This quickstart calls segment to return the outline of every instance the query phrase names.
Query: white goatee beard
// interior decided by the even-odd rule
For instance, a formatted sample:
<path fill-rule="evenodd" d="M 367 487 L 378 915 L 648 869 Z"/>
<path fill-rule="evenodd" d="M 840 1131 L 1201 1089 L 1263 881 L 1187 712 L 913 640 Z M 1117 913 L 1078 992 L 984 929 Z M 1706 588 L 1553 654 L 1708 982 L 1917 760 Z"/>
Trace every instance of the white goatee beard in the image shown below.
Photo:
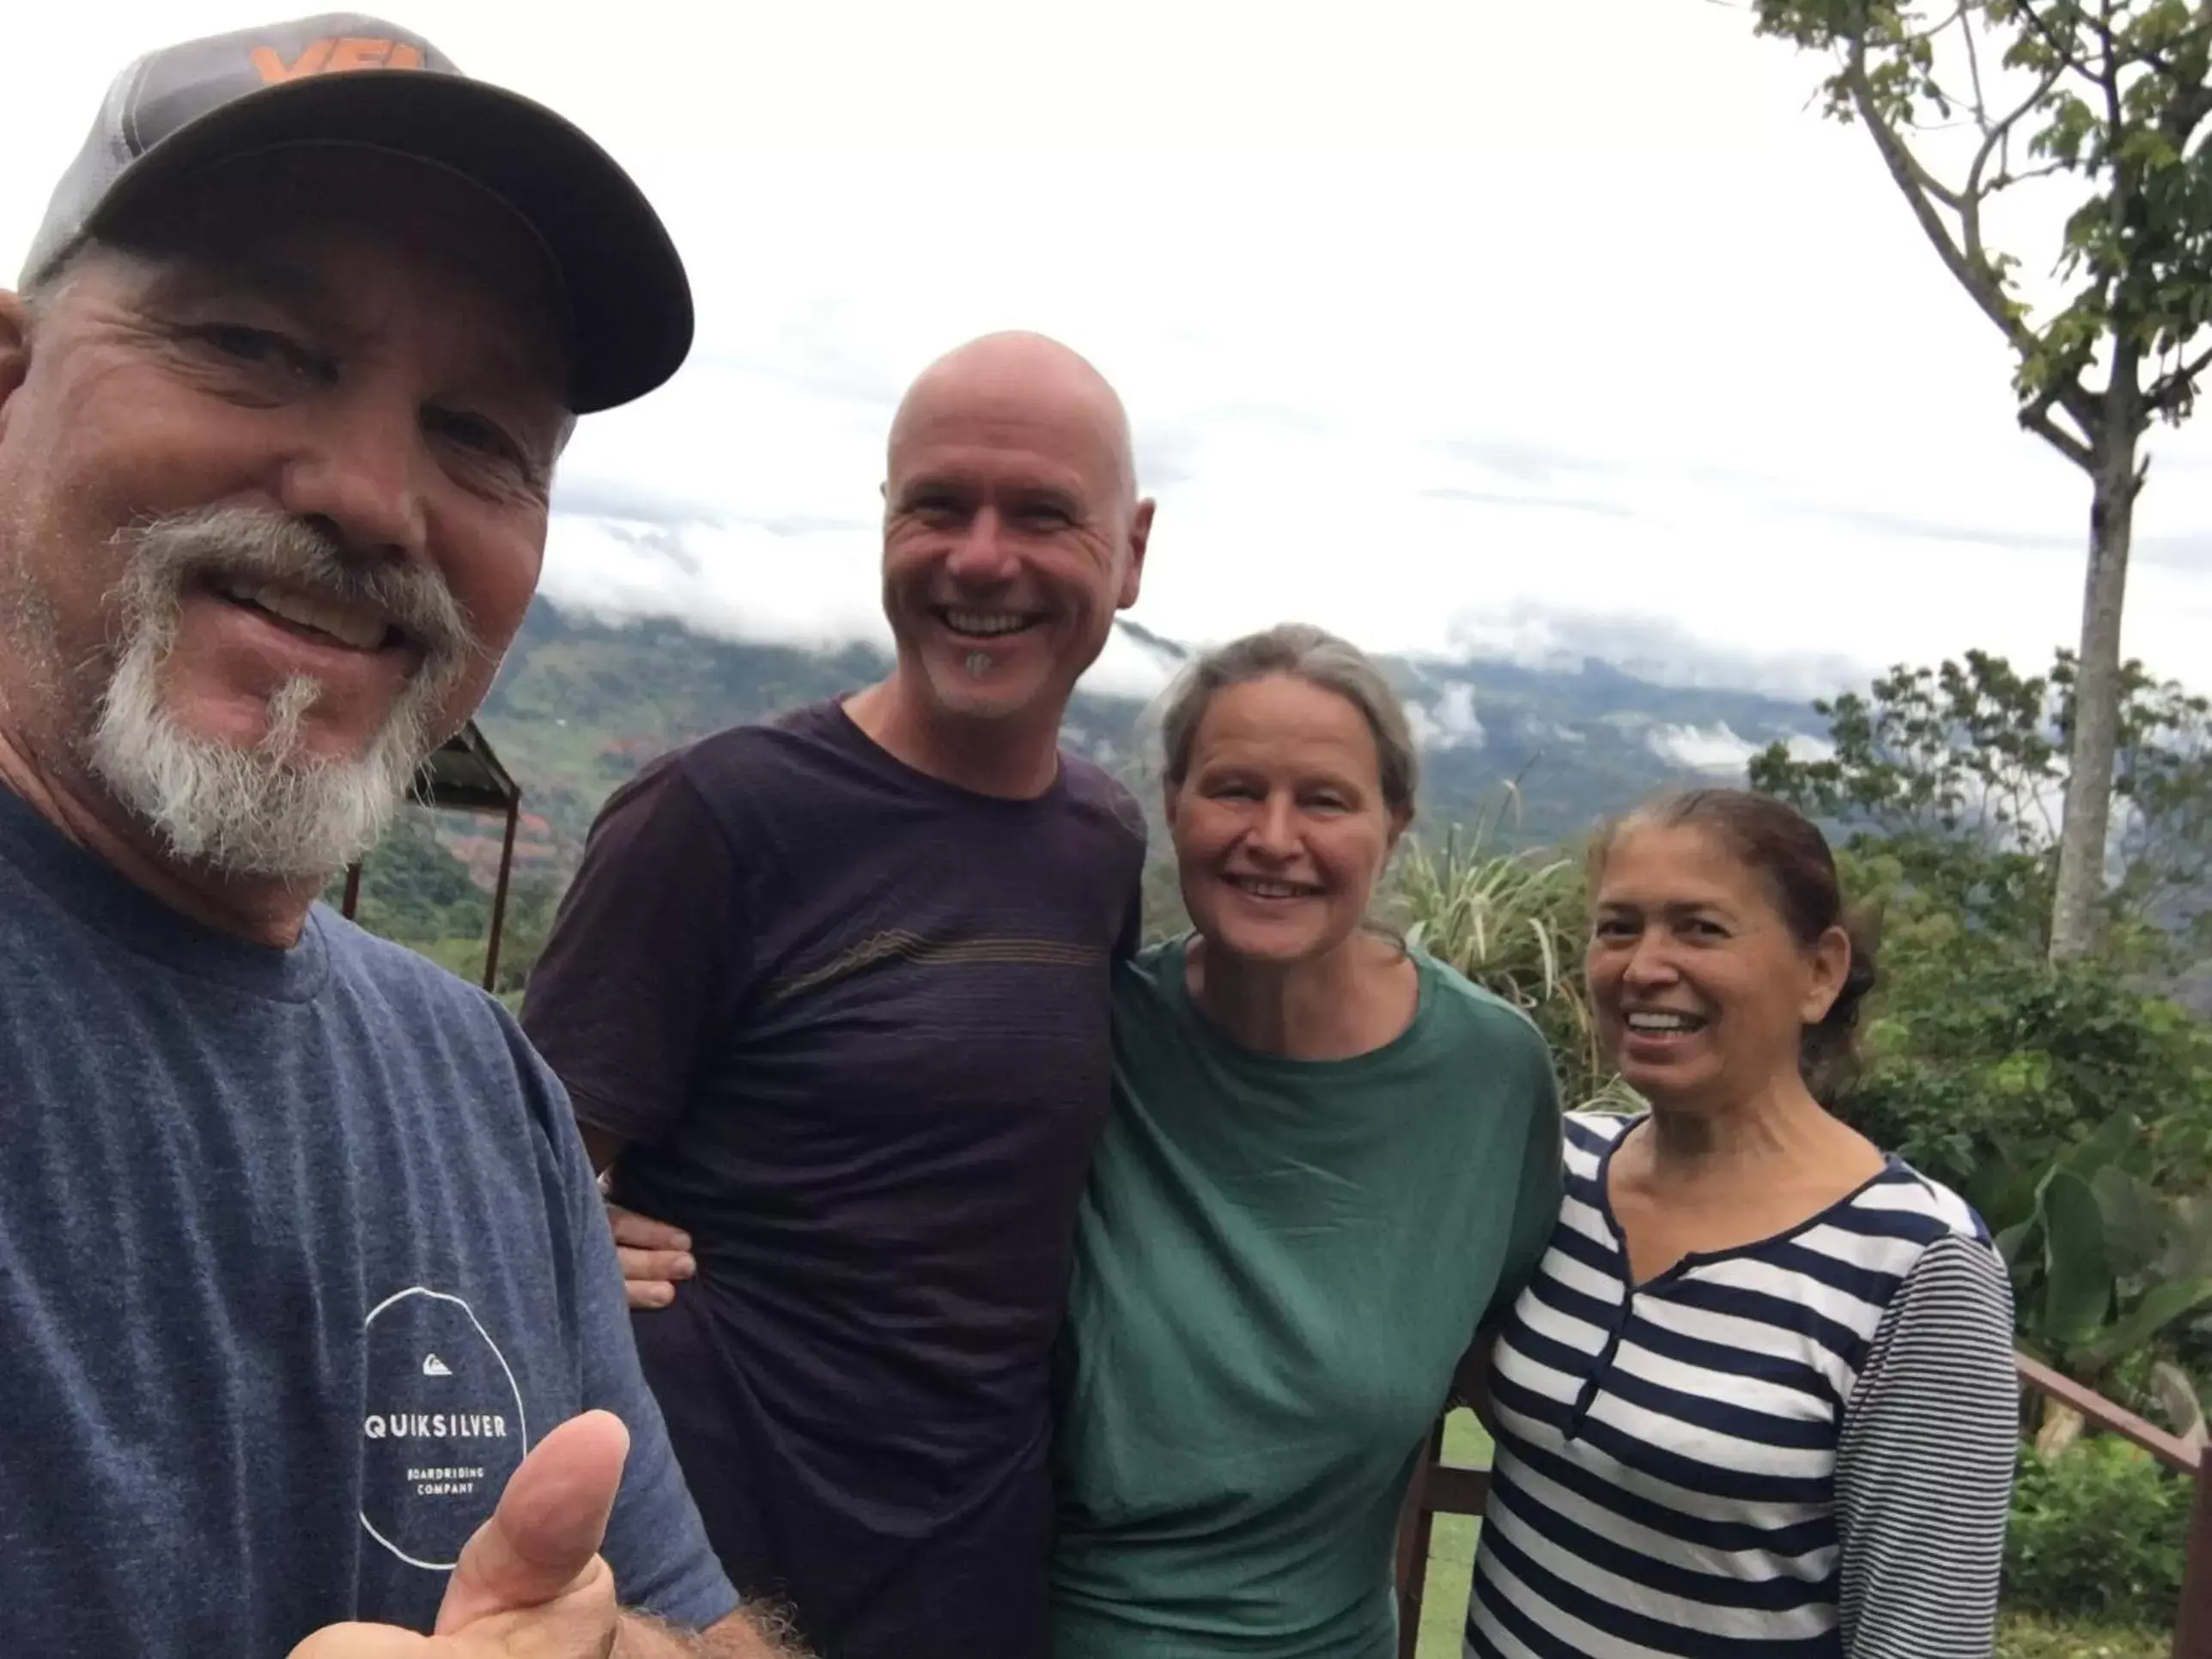
<path fill-rule="evenodd" d="M 148 823 L 177 861 L 230 876 L 320 885 L 365 853 L 383 836 L 429 749 L 428 720 L 474 649 L 464 617 L 441 580 L 422 568 L 359 569 L 325 536 L 296 520 L 251 509 L 223 509 L 164 520 L 132 533 L 133 558 L 124 583 L 124 647 L 88 743 L 88 763 L 118 801 Z M 346 760 L 313 755 L 303 748 L 303 722 L 325 692 L 311 675 L 290 678 L 269 698 L 267 729 L 258 743 L 240 746 L 183 730 L 165 701 L 161 681 L 189 578 L 216 574 L 373 594 L 424 656 L 363 756 Z"/>

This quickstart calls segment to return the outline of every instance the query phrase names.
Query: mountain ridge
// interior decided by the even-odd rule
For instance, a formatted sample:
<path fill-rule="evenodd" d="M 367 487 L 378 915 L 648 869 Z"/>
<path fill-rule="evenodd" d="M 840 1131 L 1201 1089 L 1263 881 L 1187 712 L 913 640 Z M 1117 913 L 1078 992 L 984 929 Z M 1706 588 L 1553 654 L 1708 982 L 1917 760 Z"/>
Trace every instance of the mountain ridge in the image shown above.
<path fill-rule="evenodd" d="M 1826 725 L 1809 706 L 1762 692 L 1656 683 L 1589 656 L 1571 670 L 1488 659 L 1377 654 L 1376 660 L 1403 700 L 1423 749 L 1422 834 L 1476 823 L 1510 796 L 1515 810 L 1495 824 L 1504 838 L 1523 843 L 1565 838 L 1655 789 L 1689 781 L 1741 781 L 1747 757 L 1771 740 L 1819 743 Z M 605 621 L 541 598 L 532 608 L 477 719 L 525 793 L 524 864 L 568 869 L 604 798 L 653 757 L 721 728 L 865 687 L 889 667 L 888 653 L 865 642 L 821 650 L 700 634 L 672 617 Z M 1062 732 L 1066 746 L 1108 765 L 1148 794 L 1152 700 L 1079 688 Z M 1128 640 L 1171 661 L 1188 658 L 1189 647 L 1126 619 L 1121 625 Z M 467 839 L 471 828 L 448 821 L 441 839 Z"/>

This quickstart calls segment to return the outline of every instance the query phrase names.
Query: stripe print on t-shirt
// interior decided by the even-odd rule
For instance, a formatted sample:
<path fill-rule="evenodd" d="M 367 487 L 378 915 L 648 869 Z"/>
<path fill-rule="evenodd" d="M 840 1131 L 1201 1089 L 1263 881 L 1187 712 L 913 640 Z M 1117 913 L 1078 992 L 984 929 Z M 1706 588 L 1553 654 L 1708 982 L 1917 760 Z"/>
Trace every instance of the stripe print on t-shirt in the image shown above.
<path fill-rule="evenodd" d="M 1853 1479 L 1851 1401 L 1883 1355 L 1966 1354 L 1977 1382 L 1967 1406 L 1980 1417 L 2003 1413 L 2011 1313 L 2002 1267 L 1979 1220 L 1960 1198 L 1895 1159 L 1857 1191 L 1788 1232 L 1735 1250 L 1693 1255 L 1631 1293 L 1626 1253 L 1603 1197 L 1605 1158 L 1635 1120 L 1579 1113 L 1568 1117 L 1566 1197 L 1550 1249 L 1499 1337 L 1491 1389 L 1497 1455 L 1466 1634 L 1469 1659 L 1651 1659 L 1664 1656 L 1837 1659 L 1863 1573 L 1846 1572 L 1840 1541 L 1855 1492 L 1888 1480 L 1958 1481 L 1968 1502 L 1932 1505 L 1937 1524 L 1918 1544 L 1957 1576 L 1954 1605 L 1915 1607 L 1914 1653 L 1985 1655 L 2008 1470 L 1977 1454 L 1958 1475 L 1893 1468 L 1891 1437 L 1865 1437 L 1879 1480 Z M 1919 1418 L 1929 1378 L 1885 1377 L 1887 1409 Z M 2013 1428 L 2008 1414 L 1965 1440 L 2008 1459 Z M 1897 1294 L 1923 1264 L 1945 1292 L 1918 1299 Z M 1898 1341 L 1900 1319 L 1940 1322 Z"/>

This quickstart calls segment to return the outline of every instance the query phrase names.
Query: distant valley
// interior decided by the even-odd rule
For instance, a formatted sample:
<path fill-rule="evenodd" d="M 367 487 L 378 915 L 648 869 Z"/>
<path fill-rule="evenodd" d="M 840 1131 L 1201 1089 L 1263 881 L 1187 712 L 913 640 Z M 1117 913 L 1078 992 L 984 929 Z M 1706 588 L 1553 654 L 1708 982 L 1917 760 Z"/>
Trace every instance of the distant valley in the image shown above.
<path fill-rule="evenodd" d="M 1385 664 L 1424 741 L 1422 832 L 1433 837 L 1490 813 L 1501 836 L 1522 843 L 1568 836 L 1655 787 L 1698 778 L 1741 780 L 1745 757 L 1774 739 L 1819 740 L 1826 725 L 1808 705 L 1755 693 L 1652 684 L 1589 659 L 1577 669 L 1531 668 L 1502 661 L 1389 659 Z M 866 645 L 825 652 L 706 636 L 665 618 L 611 625 L 540 602 L 533 608 L 478 720 L 523 791 L 526 817 L 518 851 L 522 869 L 559 878 L 572 867 L 593 815 L 608 793 L 653 756 L 720 728 L 867 684 L 885 671 L 884 655 Z M 1084 692 L 1071 708 L 1064 734 L 1068 745 L 1118 770 L 1147 797 L 1155 750 L 1144 701 Z M 496 843 L 483 824 L 446 817 L 438 836 L 483 880 L 496 860 Z M 1176 647 L 1133 628 L 1131 638 L 1168 657 Z M 1510 783 L 1516 798 L 1510 814 L 1498 816 Z"/>

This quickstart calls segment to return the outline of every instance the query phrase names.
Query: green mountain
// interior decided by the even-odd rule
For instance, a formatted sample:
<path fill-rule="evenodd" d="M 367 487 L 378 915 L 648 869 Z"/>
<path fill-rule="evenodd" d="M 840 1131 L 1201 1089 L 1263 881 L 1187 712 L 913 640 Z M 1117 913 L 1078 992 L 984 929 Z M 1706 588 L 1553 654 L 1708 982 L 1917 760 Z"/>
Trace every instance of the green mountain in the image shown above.
<path fill-rule="evenodd" d="M 1589 659 L 1573 670 L 1535 669 L 1499 661 L 1390 659 L 1384 664 L 1427 738 L 1422 822 L 1428 833 L 1473 821 L 1507 781 L 1518 781 L 1517 838 L 1543 841 L 1573 833 L 1654 788 L 1696 777 L 1741 777 L 1741 753 L 1778 738 L 1818 737 L 1826 727 L 1807 706 L 1759 694 L 1656 684 Z M 525 793 L 526 809 L 538 820 L 525 835 L 529 863 L 569 866 L 594 813 L 608 793 L 654 755 L 724 726 L 868 684 L 885 670 L 885 656 L 866 645 L 828 653 L 704 636 L 666 618 L 612 625 L 567 612 L 543 600 L 534 607 L 478 720 Z M 1066 743 L 1140 783 L 1153 751 L 1142 701 L 1083 692 L 1066 723 Z M 1128 637 L 1170 659 L 1181 649 L 1133 626 Z"/>
<path fill-rule="evenodd" d="M 608 624 L 541 601 L 533 607 L 477 720 L 525 794 L 497 985 L 512 996 L 534 958 L 595 814 L 609 793 L 653 757 L 726 726 L 867 685 L 886 672 L 885 654 L 865 645 L 827 652 L 710 637 L 667 619 Z M 1533 669 L 1503 661 L 1397 659 L 1383 661 L 1425 742 L 1419 835 L 1432 838 L 1486 820 L 1496 838 L 1525 844 L 1566 838 L 1657 787 L 1696 779 L 1741 778 L 1741 756 L 1776 738 L 1820 736 L 1825 726 L 1807 706 L 1753 693 L 1657 685 L 1589 659 L 1573 669 Z M 465 976 L 479 975 L 501 844 L 498 823 L 459 813 L 410 813 L 365 863 L 358 916 L 367 927 L 417 948 Z M 1141 699 L 1082 692 L 1070 707 L 1063 740 L 1123 775 L 1157 814 L 1152 708 Z M 1164 923 L 1177 910 L 1170 871 L 1156 868 L 1149 902 Z M 1182 647 L 1126 623 L 1126 637 L 1172 666 Z"/>

